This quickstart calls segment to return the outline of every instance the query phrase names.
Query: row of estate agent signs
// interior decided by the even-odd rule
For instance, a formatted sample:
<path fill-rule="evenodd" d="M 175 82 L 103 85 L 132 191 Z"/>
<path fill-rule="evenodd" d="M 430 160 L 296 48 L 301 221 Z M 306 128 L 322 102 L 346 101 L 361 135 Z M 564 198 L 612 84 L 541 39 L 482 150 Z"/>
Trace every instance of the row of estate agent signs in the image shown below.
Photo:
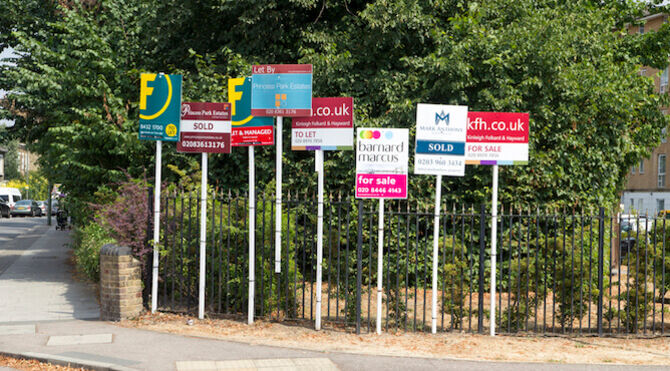
<path fill-rule="evenodd" d="M 292 117 L 292 150 L 314 150 L 318 176 L 317 273 L 315 329 L 321 329 L 321 315 L 323 239 L 323 150 L 352 150 L 354 146 L 353 133 L 353 97 L 312 98 L 312 65 L 254 65 L 251 77 L 230 79 L 228 89 L 230 103 L 181 102 L 181 75 L 174 75 L 146 73 L 141 75 L 139 139 L 156 141 L 156 185 L 161 183 L 161 141 L 177 142 L 177 151 L 202 153 L 199 301 L 198 317 L 202 319 L 204 314 L 207 183 L 207 153 L 230 153 L 233 146 L 247 146 L 249 155 L 249 275 L 248 323 L 254 323 L 255 242 L 255 203 L 254 146 L 276 144 L 276 185 L 275 272 L 281 271 L 282 179 L 282 117 Z M 498 165 L 526 164 L 528 160 L 529 117 L 528 113 L 468 112 L 468 106 L 417 104 L 415 174 L 437 175 L 435 201 L 433 247 L 432 287 L 437 288 L 439 221 L 442 176 L 463 176 L 466 164 L 493 165 L 491 244 L 491 297 L 495 299 Z M 376 332 L 381 334 L 382 296 L 384 199 L 407 199 L 409 129 L 357 128 L 355 193 L 357 198 L 379 199 Z M 155 312 L 157 305 L 158 253 L 160 206 L 160 192 L 154 192 L 154 242 L 151 309 Z M 432 290 L 432 332 L 436 333 L 437 305 L 437 290 Z M 491 315 L 490 335 L 495 336 L 495 316 Z M 490 300 L 490 312 L 495 314 L 495 300 Z M 277 117 L 277 136 L 274 132 L 273 117 Z"/>

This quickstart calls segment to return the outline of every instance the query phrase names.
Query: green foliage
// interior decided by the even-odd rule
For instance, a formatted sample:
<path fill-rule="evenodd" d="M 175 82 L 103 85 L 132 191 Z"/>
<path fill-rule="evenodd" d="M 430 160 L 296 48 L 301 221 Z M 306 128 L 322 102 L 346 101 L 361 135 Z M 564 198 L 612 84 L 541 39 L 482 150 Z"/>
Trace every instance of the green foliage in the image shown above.
<path fill-rule="evenodd" d="M 9 180 L 22 178 L 19 172 L 18 145 L 18 140 L 8 140 L 5 144 L 7 151 L 4 157 L 4 171 L 5 179 Z"/>
<path fill-rule="evenodd" d="M 106 244 L 115 242 L 106 229 L 96 223 L 92 223 L 76 228 L 74 232 L 73 241 L 74 254 L 76 265 L 78 270 L 86 275 L 92 281 L 97 283 L 100 279 L 100 249 Z"/>
<path fill-rule="evenodd" d="M 311 0 L 291 1 L 151 1 L 47 2 L 36 0 L 8 0 L 0 4 L 0 47 L 11 46 L 21 56 L 0 67 L 0 88 L 10 91 L 0 115 L 17 121 L 10 135 L 30 144 L 39 154 L 48 179 L 62 185 L 78 207 L 88 202 L 99 185 L 123 180 L 122 168 L 137 177 L 153 163 L 153 144 L 137 140 L 139 72 L 146 71 L 178 72 L 184 74 L 185 100 L 226 100 L 226 78 L 248 74 L 252 63 L 314 63 L 314 96 L 354 96 L 357 125 L 413 128 L 416 102 L 467 104 L 471 110 L 522 111 L 531 113 L 530 165 L 510 167 L 501 172 L 501 197 L 503 201 L 565 205 L 614 204 L 624 186 L 626 171 L 657 145 L 667 122 L 657 107 L 667 105 L 667 96 L 653 93 L 653 81 L 636 73 L 641 64 L 664 68 L 670 46 L 670 26 L 642 35 L 628 35 L 624 26 L 647 11 L 664 11 L 641 2 L 497 0 L 476 3 L 460 1 L 369 0 L 336 2 Z M 488 167 L 469 167 L 465 178 L 445 178 L 446 197 L 453 201 L 478 204 L 490 200 L 489 190 L 471 185 L 490 183 Z M 244 151 L 234 150 L 232 155 L 213 155 L 211 180 L 222 188 L 243 189 L 246 164 Z M 284 152 L 285 185 L 293 189 L 313 189 L 312 155 L 307 152 Z M 353 152 L 329 152 L 326 161 L 327 189 L 350 192 L 353 172 Z M 258 184 L 269 184 L 273 177 L 273 149 L 260 147 L 257 154 Z M 196 160 L 193 156 L 175 153 L 173 146 L 164 146 L 164 162 L 187 170 Z M 434 189 L 426 177 L 410 177 L 410 193 L 420 199 Z M 285 143 L 289 141 L 289 130 L 283 131 Z M 169 181 L 176 181 L 174 174 L 166 174 Z"/>

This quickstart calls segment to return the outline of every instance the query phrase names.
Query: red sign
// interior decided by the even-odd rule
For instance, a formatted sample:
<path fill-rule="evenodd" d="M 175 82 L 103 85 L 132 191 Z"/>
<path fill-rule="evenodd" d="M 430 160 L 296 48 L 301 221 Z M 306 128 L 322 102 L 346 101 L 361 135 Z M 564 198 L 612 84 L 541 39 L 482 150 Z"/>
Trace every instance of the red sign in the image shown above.
<path fill-rule="evenodd" d="M 280 64 L 274 65 L 268 64 L 270 65 L 252 65 L 252 74 L 286 74 L 303 73 L 312 74 L 312 64 Z"/>
<path fill-rule="evenodd" d="M 466 147 L 466 164 L 495 165 L 518 165 L 527 163 L 529 150 L 528 146 L 529 136 L 529 113 L 491 112 L 468 112 Z"/>
<path fill-rule="evenodd" d="M 468 112 L 467 133 L 467 137 L 466 142 L 512 143 L 528 143 L 529 133 L 529 113 L 487 112 Z"/>
<path fill-rule="evenodd" d="M 274 144 L 274 126 L 252 126 L 250 127 L 237 127 L 233 129 L 231 138 L 232 142 L 232 146 L 249 146 L 270 145 Z"/>
<path fill-rule="evenodd" d="M 180 139 L 177 145 L 177 151 L 182 152 L 191 152 L 200 153 L 204 152 L 213 153 L 231 153 L 231 107 L 230 103 L 191 102 L 183 102 L 182 106 L 180 130 Z"/>

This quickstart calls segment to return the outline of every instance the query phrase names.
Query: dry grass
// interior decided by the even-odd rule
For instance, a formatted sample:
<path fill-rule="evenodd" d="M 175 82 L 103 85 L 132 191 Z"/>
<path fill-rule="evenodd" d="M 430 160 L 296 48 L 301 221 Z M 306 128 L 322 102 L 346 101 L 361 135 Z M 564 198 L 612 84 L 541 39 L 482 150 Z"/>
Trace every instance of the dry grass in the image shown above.
<path fill-rule="evenodd" d="M 436 334 L 395 332 L 390 333 L 357 335 L 336 329 L 328 329 L 318 332 L 313 330 L 310 324 L 295 324 L 258 321 L 250 326 L 236 320 L 218 319 L 193 320 L 193 325 L 187 325 L 188 316 L 162 313 L 145 314 L 137 319 L 120 322 L 121 326 L 240 342 L 320 351 L 401 356 L 520 362 L 537 362 L 631 364 L 670 365 L 670 340 L 666 338 L 643 339 L 635 338 L 611 338 L 523 337 L 500 336 L 493 338 L 488 336 L 454 332 Z"/>
<path fill-rule="evenodd" d="M 83 368 L 74 368 L 65 366 L 55 365 L 50 363 L 46 363 L 35 360 L 30 360 L 17 358 L 13 358 L 5 356 L 0 355 L 0 366 L 9 367 L 20 370 L 33 371 L 77 371 L 86 370 Z"/>

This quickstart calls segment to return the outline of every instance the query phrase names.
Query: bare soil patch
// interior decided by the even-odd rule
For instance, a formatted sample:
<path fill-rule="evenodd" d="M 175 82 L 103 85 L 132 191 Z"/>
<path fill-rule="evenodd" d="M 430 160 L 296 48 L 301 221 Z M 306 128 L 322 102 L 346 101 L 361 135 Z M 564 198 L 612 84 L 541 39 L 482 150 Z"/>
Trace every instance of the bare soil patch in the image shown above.
<path fill-rule="evenodd" d="M 595 363 L 649 365 L 670 365 L 670 339 L 661 337 L 648 339 L 634 338 L 562 337 L 520 336 L 497 336 L 493 338 L 484 335 L 456 332 L 443 332 L 433 335 L 428 333 L 390 332 L 381 335 L 371 334 L 356 335 L 339 329 L 326 329 L 316 332 L 309 323 L 272 322 L 257 320 L 252 326 L 237 320 L 209 318 L 202 320 L 184 315 L 164 313 L 146 313 L 136 319 L 119 322 L 120 326 L 254 344 L 286 347 L 317 351 L 397 356 L 519 362 L 542 362 L 591 364 Z"/>

